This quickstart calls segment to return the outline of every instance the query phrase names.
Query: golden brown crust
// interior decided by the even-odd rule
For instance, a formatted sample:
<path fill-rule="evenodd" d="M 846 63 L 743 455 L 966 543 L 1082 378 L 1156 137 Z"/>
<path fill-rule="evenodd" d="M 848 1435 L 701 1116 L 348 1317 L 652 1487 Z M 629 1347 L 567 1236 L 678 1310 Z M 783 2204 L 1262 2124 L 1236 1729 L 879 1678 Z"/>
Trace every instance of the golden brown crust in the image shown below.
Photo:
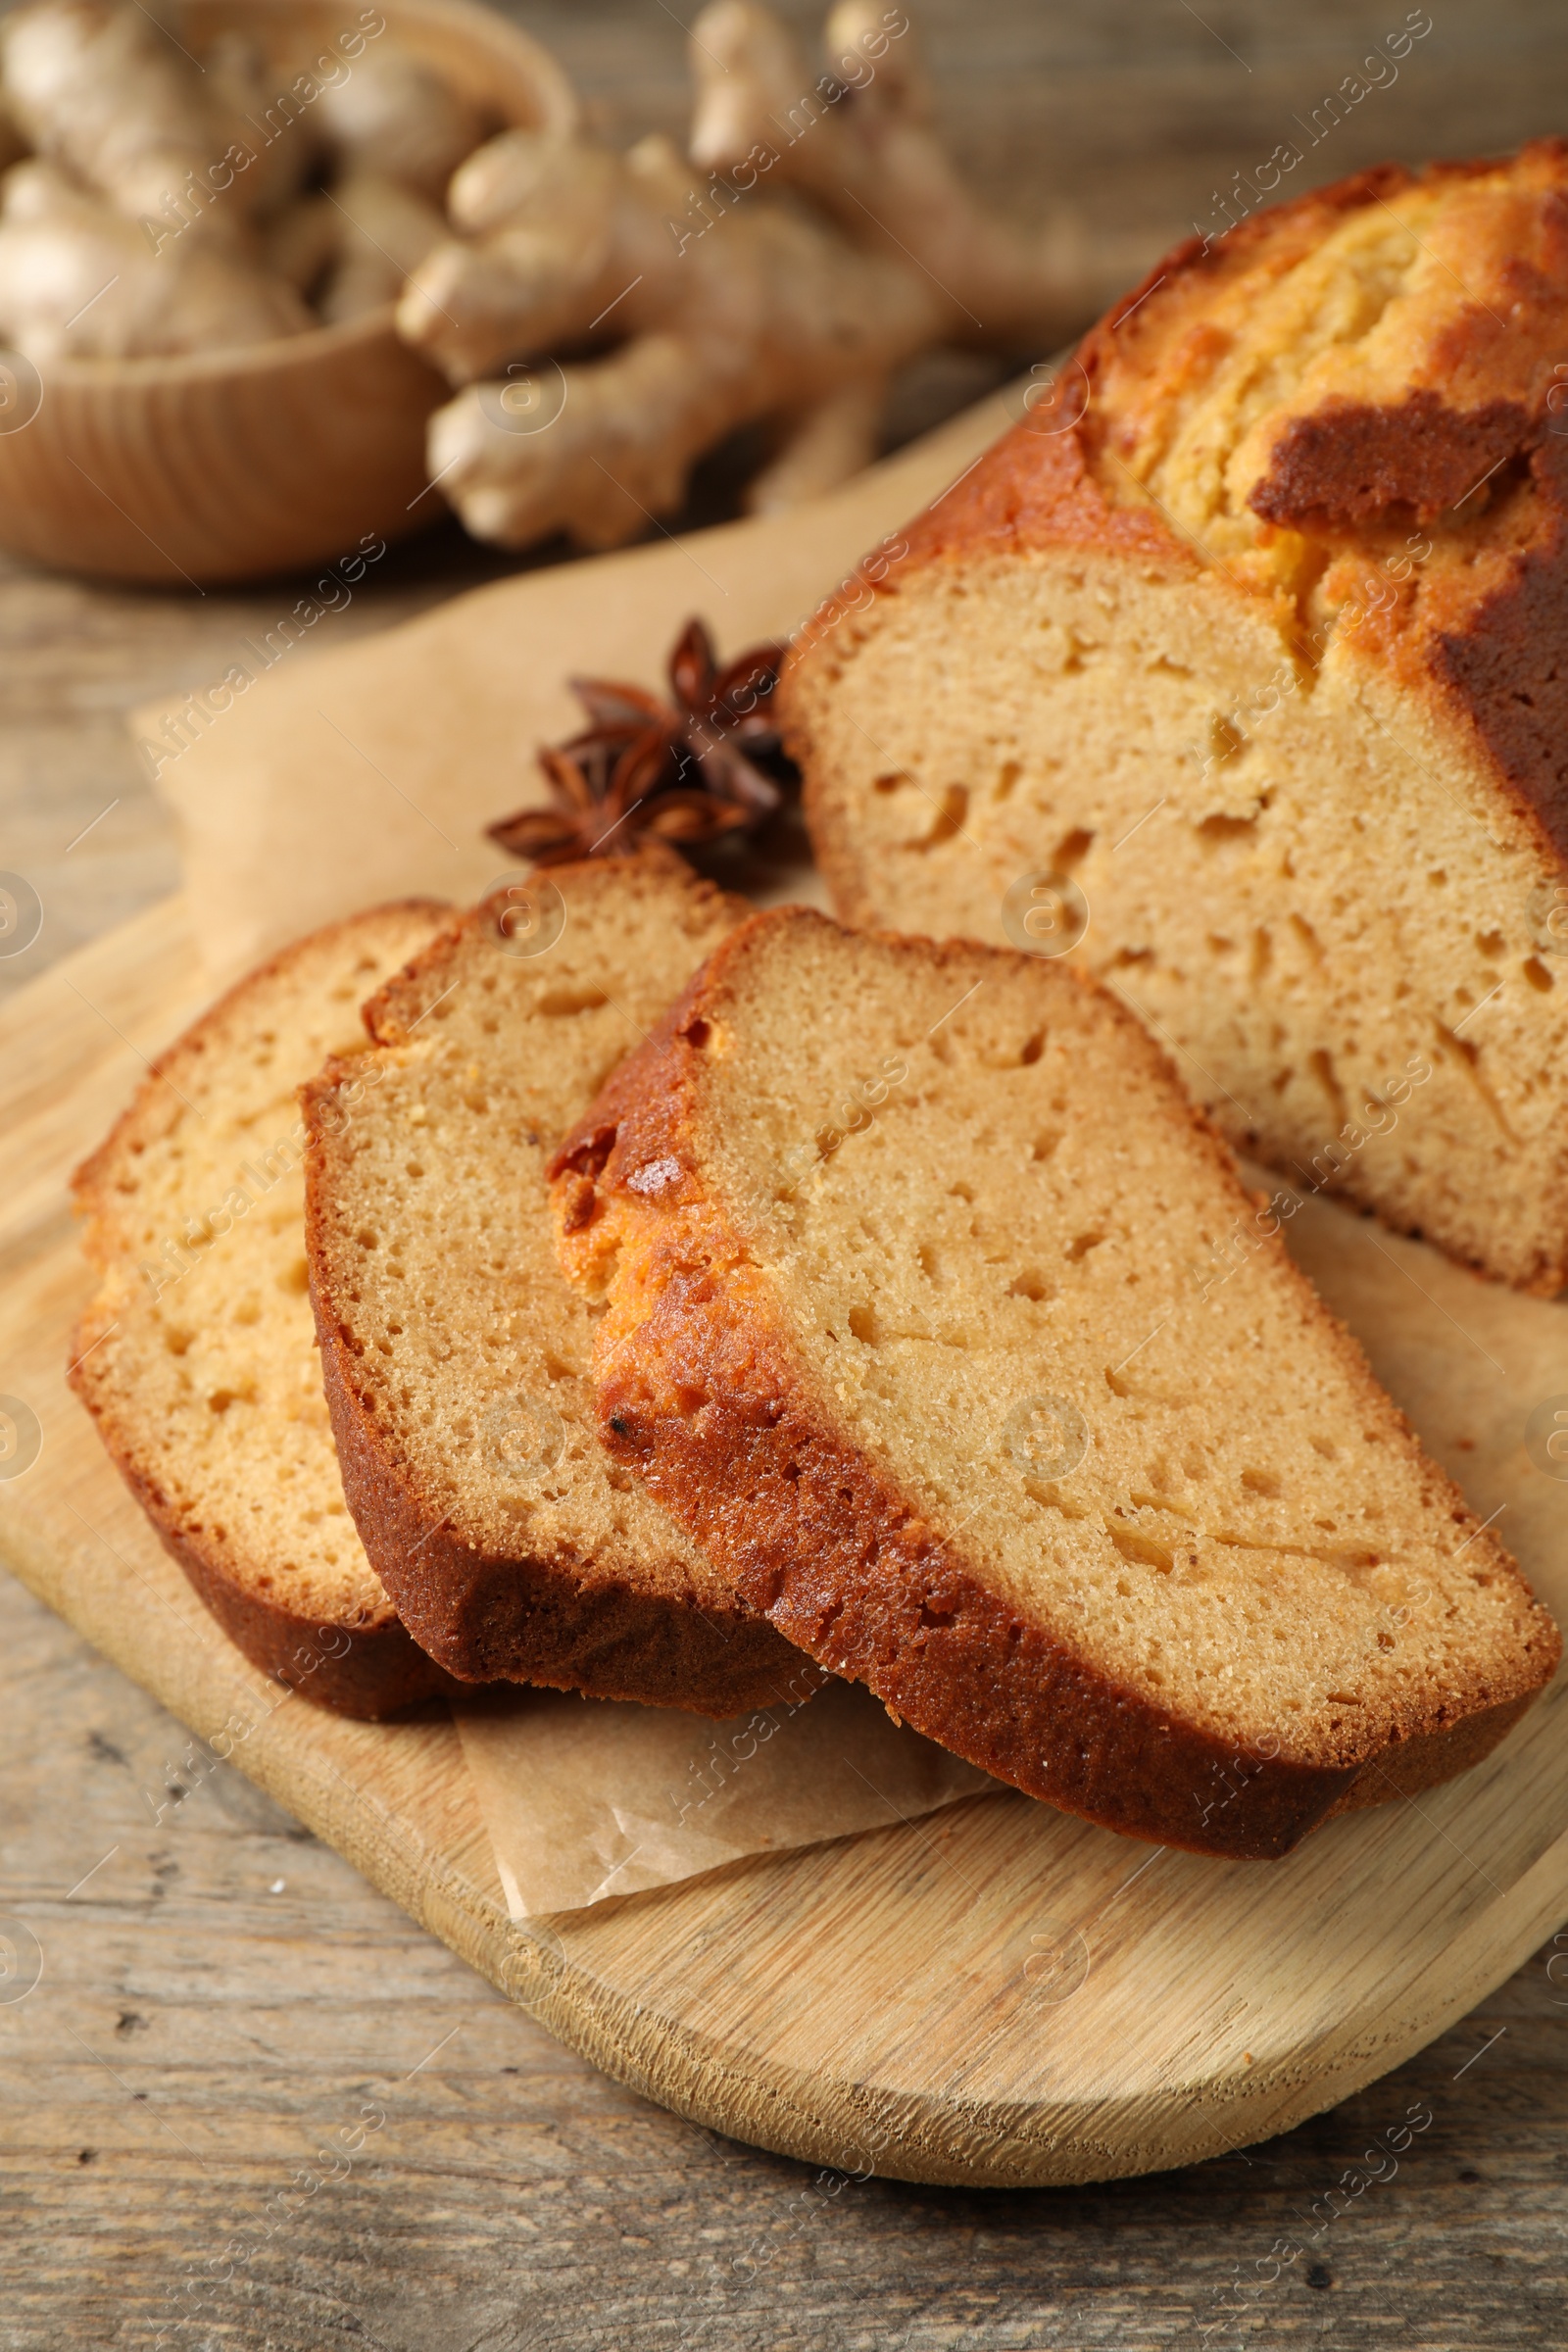
<path fill-rule="evenodd" d="M 1267 522 L 1322 534 L 1339 524 L 1359 524 L 1401 505 L 1430 517 L 1458 503 L 1470 489 L 1527 447 L 1532 418 L 1520 402 L 1500 398 L 1460 416 L 1434 390 L 1424 386 L 1383 405 L 1338 400 L 1291 420 L 1273 444 L 1269 469 L 1250 490 L 1248 505 Z"/>
<path fill-rule="evenodd" d="M 878 592 L 895 593 L 900 581 L 924 564 L 976 553 L 1018 552 L 1041 546 L 1071 547 L 1173 564 L 1195 576 L 1202 567 L 1201 559 L 1152 511 L 1111 505 L 1091 467 L 1088 439 L 1079 427 L 1045 435 L 1028 419 L 1010 428 L 954 487 L 904 529 L 906 553 L 888 567 Z M 786 667 L 786 677 L 823 638 L 831 623 L 831 612 Z"/>
<path fill-rule="evenodd" d="M 90 1414 L 108 1454 L 165 1545 L 225 1634 L 259 1670 L 338 1713 L 372 1720 L 458 1686 L 416 1644 L 387 1600 L 370 1617 L 325 1624 L 291 1607 L 285 1597 L 259 1590 L 253 1571 L 227 1537 L 192 1522 L 164 1490 L 95 1379 L 92 1356 L 106 1329 L 96 1299 L 84 1309 L 73 1338 L 69 1383 Z M 84 1217 L 83 1250 L 101 1273 L 112 1262 L 113 1173 L 125 1155 L 163 1132 L 177 1098 L 158 1082 L 177 1079 L 211 1051 L 222 1051 L 229 1026 L 255 990 L 279 975 L 298 951 L 298 944 L 281 950 L 229 988 L 197 1021 L 150 1064 L 147 1078 L 105 1139 L 74 1172 L 70 1183 L 77 1212 Z M 433 925 L 450 910 L 444 902 L 411 897 L 377 911 L 428 916 Z M 364 917 L 324 927 L 310 943 L 325 946 L 347 938 Z"/>
<path fill-rule="evenodd" d="M 865 1683 L 902 1718 L 1029 1794 L 1125 1833 L 1230 1858 L 1278 1858 L 1330 1814 L 1417 1790 L 1468 1768 L 1496 1743 L 1549 1678 L 1561 1648 L 1547 1612 L 1531 1599 L 1535 1638 L 1493 1681 L 1397 1727 L 1378 1755 L 1346 1761 L 1236 1755 L 1225 1740 L 1111 1678 L 983 1584 L 964 1557 L 841 1431 L 805 1372 L 771 1288 L 703 1176 L 696 1125 L 705 1030 L 726 1004 L 726 972 L 762 927 L 823 919 L 787 908 L 755 917 L 715 952 L 648 1042 L 621 1066 L 552 1160 L 564 1262 L 582 1279 L 610 1250 L 635 1279 L 638 1318 L 599 1354 L 600 1407 L 605 1442 L 691 1530 L 750 1602 L 825 1667 Z M 1354 1342 L 1298 1276 L 1311 1318 L 1356 1378 L 1367 1410 L 1414 1438 L 1374 1382 Z M 1164 1065 L 1143 1031 L 1116 1007 L 1137 1050 Z M 661 1167 L 657 1203 L 637 1184 L 639 1170 Z M 1223 1147 L 1195 1110 L 1192 1125 L 1228 1165 Z M 1437 1474 L 1458 1517 L 1469 1517 L 1461 1496 Z M 904 941 L 940 960 L 953 948 Z M 1524 1581 L 1495 1545 L 1498 1572 Z"/>
<path fill-rule="evenodd" d="M 107 1451 L 169 1552 L 228 1639 L 261 1672 L 334 1712 L 374 1721 L 433 1695 L 452 1692 L 462 1687 L 420 1649 L 388 1603 L 382 1615 L 366 1624 L 324 1623 L 299 1614 L 235 1574 L 219 1546 L 187 1526 L 178 1510 L 123 1443 L 118 1426 L 73 1377 L 73 1383 L 94 1419 Z"/>
<path fill-rule="evenodd" d="M 703 1239 L 709 1267 L 650 1270 L 660 1301 L 640 1331 L 635 1358 L 604 1383 L 605 1440 L 731 1569 L 741 1592 L 821 1664 L 869 1686 L 897 1715 L 989 1772 L 1058 1807 L 1155 1841 L 1255 1858 L 1283 1854 L 1339 1800 L 1351 1775 L 1276 1765 L 1250 1780 L 1243 1800 L 1226 1811 L 1223 1847 L 1204 1840 L 1201 1799 L 1230 1757 L 1226 1743 L 1162 1716 L 1005 1606 L 889 1485 L 826 1427 L 797 1372 L 787 1339 L 749 1298 L 744 1311 L 715 1270 L 734 1260 L 737 1240 L 715 1216 Z M 665 1401 L 684 1392 L 708 1400 L 700 1424 Z"/>
<path fill-rule="evenodd" d="M 313 1146 L 306 1167 L 306 1235 L 323 1382 L 349 1506 L 368 1555 L 401 1615 L 423 1646 L 464 1684 L 508 1679 L 725 1718 L 799 1693 L 804 1661 L 764 1619 L 722 1590 L 702 1609 L 681 1590 L 657 1590 L 656 1563 L 644 1560 L 638 1583 L 560 1543 L 545 1552 L 496 1551 L 468 1531 L 454 1529 L 377 1416 L 373 1386 L 361 1376 L 355 1336 L 338 1296 L 331 1208 L 337 1155 L 347 1129 L 343 1090 L 357 1085 L 365 1065 L 333 1061 L 300 1092 Z M 483 907 L 462 916 L 365 1005 L 363 1019 L 372 1042 L 385 1049 L 405 1046 L 430 1001 L 428 973 L 447 958 L 466 926 L 484 921 Z M 552 879 L 571 897 L 574 876 L 604 889 L 648 870 L 677 876 L 696 907 L 734 919 L 744 904 L 696 879 L 673 852 L 658 847 L 635 858 L 595 859 L 590 868 L 556 868 Z"/>
<path fill-rule="evenodd" d="M 1368 1808 L 1382 1803 L 1411 1797 L 1427 1788 L 1460 1776 L 1485 1759 L 1528 1710 L 1540 1692 L 1535 1686 L 1521 1694 L 1482 1707 L 1453 1726 L 1435 1733 L 1418 1733 L 1359 1771 L 1335 1809 L 1335 1813 Z"/>

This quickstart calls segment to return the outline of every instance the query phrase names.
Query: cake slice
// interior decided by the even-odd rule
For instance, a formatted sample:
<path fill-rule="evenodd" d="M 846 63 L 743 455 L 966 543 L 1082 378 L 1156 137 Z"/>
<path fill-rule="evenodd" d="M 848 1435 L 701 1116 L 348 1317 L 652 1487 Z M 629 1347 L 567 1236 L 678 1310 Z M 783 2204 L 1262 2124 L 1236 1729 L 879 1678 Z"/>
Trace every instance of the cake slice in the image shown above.
<path fill-rule="evenodd" d="M 667 852 L 569 866 L 491 897 L 436 941 L 365 1008 L 375 1052 L 328 1065 L 305 1093 L 311 1135 L 308 1224 L 312 1286 L 345 1490 L 371 1563 L 420 1645 L 464 1681 L 504 1678 L 726 1716 L 809 1688 L 818 1678 L 627 1472 L 607 1460 L 598 1442 L 590 1372 L 591 1309 L 565 1283 L 555 1257 L 545 1163 L 567 1127 L 743 909 Z"/>
<path fill-rule="evenodd" d="M 330 1052 L 351 1057 L 365 1044 L 359 1004 L 439 927 L 448 910 L 433 902 L 407 902 L 340 922 L 287 949 L 232 989 L 155 1063 L 124 1115 L 73 1181 L 98 1284 L 74 1336 L 70 1378 L 121 1473 L 223 1631 L 254 1663 L 311 1698 L 355 1716 L 378 1716 L 449 1685 L 406 1632 L 368 1561 L 345 1504 L 326 1410 L 307 1285 L 303 1229 L 305 1131 L 295 1091 Z"/>
<path fill-rule="evenodd" d="M 584 1295 L 609 1301 L 595 1344 L 605 1441 L 710 1551 L 742 1595 L 825 1667 L 861 1681 L 917 1729 L 1028 1793 L 1121 1831 L 1217 1855 L 1276 1857 L 1333 1811 L 1424 1788 L 1484 1756 L 1550 1677 L 1558 1635 L 1506 1553 L 1420 1448 L 1359 1353 L 1275 1240 L 1216 1285 L 1209 1252 L 1255 1220 L 1228 1155 L 1141 1026 L 1102 989 L 1059 965 L 980 946 L 851 933 L 805 909 L 757 915 L 717 950 L 656 1034 L 612 1080 L 553 1162 L 564 1257 Z"/>
<path fill-rule="evenodd" d="M 1069 953 L 1108 980 L 1173 1051 L 1182 1079 L 1226 1133 L 1307 1190 L 1336 1190 L 1501 1279 L 1549 1296 L 1568 1283 L 1568 621 L 1561 586 L 1568 530 L 1568 146 L 1548 139 L 1504 162 L 1364 172 L 1179 248 L 1094 331 L 1022 421 L 903 536 L 908 552 L 808 633 L 779 691 L 818 858 L 844 919 Z"/>

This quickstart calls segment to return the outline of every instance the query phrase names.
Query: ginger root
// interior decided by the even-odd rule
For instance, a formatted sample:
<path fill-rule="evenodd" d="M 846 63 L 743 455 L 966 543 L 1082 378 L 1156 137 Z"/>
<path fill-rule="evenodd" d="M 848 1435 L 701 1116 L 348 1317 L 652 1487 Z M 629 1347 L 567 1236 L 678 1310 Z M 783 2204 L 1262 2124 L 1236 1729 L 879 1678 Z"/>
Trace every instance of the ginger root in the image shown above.
<path fill-rule="evenodd" d="M 306 301 L 313 301 L 338 258 L 342 242 L 343 220 L 323 192 L 318 191 L 296 197 L 283 206 L 262 230 L 262 248 L 268 270 L 284 278 Z"/>
<path fill-rule="evenodd" d="M 397 301 L 408 276 L 448 234 L 444 216 L 424 196 L 378 172 L 368 169 L 347 173 L 321 201 L 333 217 L 335 233 L 332 265 L 318 300 L 319 315 L 329 323 L 342 323 Z"/>
<path fill-rule="evenodd" d="M 658 136 L 620 156 L 582 133 L 509 132 L 481 147 L 453 176 L 447 206 L 460 236 L 437 247 L 413 273 L 398 310 L 398 331 L 465 390 L 431 421 L 430 473 L 475 534 L 516 547 L 560 529 L 589 548 L 614 546 L 679 506 L 695 460 L 739 425 L 768 422 L 779 446 L 751 491 L 753 508 L 776 508 L 829 488 L 873 457 L 890 372 L 934 344 L 1050 348 L 1088 307 L 1060 257 L 996 219 L 963 187 L 931 127 L 908 22 L 899 9 L 851 0 L 827 24 L 834 72 L 813 81 L 783 25 L 754 0 L 719 0 L 697 21 L 690 47 L 697 91 L 692 152 L 707 180 Z M 566 347 L 590 355 L 562 366 L 546 356 Z"/>
<path fill-rule="evenodd" d="M 594 548 L 618 544 L 680 501 L 692 464 L 726 432 L 756 416 L 808 416 L 854 384 L 881 389 L 889 369 L 940 336 L 947 315 L 939 293 L 906 266 L 852 248 L 829 224 L 798 208 L 766 202 L 736 212 L 711 238 L 681 245 L 669 232 L 692 188 L 690 172 L 663 138 L 647 138 L 622 159 L 580 140 L 514 133 L 502 159 L 483 149 L 454 179 L 450 206 L 457 219 L 482 218 L 492 203 L 526 186 L 527 194 L 478 245 L 444 244 L 415 272 L 398 310 L 399 332 L 461 379 L 522 353 L 590 340 L 603 325 L 626 338 L 608 358 L 471 387 L 432 420 L 431 471 L 477 534 L 517 546 L 561 528 Z M 517 399 L 524 384 L 540 386 L 538 401 Z"/>
<path fill-rule="evenodd" d="M 372 173 L 439 203 L 456 169 L 479 144 L 489 126 L 478 110 L 408 52 L 377 48 L 367 52 L 348 78 L 323 90 L 318 105 L 323 132 L 351 173 Z"/>
<path fill-rule="evenodd" d="M 931 123 L 931 91 L 905 13 L 878 0 L 840 0 L 823 27 L 824 74 L 814 77 L 785 25 L 755 0 L 713 0 L 692 30 L 691 62 L 698 92 L 688 151 L 694 166 L 722 178 L 755 167 L 820 203 L 858 242 L 903 256 L 935 279 L 956 311 L 953 339 L 989 348 L 1060 338 L 1092 303 L 1057 236 L 1028 236 L 987 210 L 964 184 Z"/>
<path fill-rule="evenodd" d="M 408 273 L 446 232 L 432 196 L 486 127 L 478 112 L 421 64 L 373 33 L 347 28 L 330 49 L 310 48 L 293 71 L 248 33 L 220 31 L 199 60 L 135 0 L 30 0 L 0 24 L 0 90 L 8 114 L 36 152 L 0 183 L 0 333 L 38 364 L 73 357 L 144 357 L 253 343 L 357 318 L 393 303 Z M 308 173 L 334 172 L 326 187 L 299 194 Z"/>
<path fill-rule="evenodd" d="M 144 11 L 124 0 L 31 0 L 0 24 L 0 74 L 10 114 L 34 150 L 132 220 L 158 218 L 171 198 L 196 178 L 199 185 L 244 134 L 243 115 Z M 240 238 L 258 187 L 247 175 L 236 177 L 230 200 L 202 214 L 202 231 L 231 242 Z"/>
<path fill-rule="evenodd" d="M 195 239 L 178 241 L 166 255 L 155 255 L 138 223 L 97 197 L 77 188 L 54 166 L 35 160 L 16 166 L 6 176 L 0 210 L 0 340 L 41 365 L 63 358 L 145 357 L 219 348 L 302 332 L 313 321 L 291 286 L 237 254 Z"/>
<path fill-rule="evenodd" d="M 297 199 L 283 209 L 267 230 L 265 248 L 268 265 L 310 301 L 319 320 L 340 325 L 396 303 L 410 271 L 449 233 L 443 214 L 423 196 L 374 171 L 348 172 L 329 189 Z"/>

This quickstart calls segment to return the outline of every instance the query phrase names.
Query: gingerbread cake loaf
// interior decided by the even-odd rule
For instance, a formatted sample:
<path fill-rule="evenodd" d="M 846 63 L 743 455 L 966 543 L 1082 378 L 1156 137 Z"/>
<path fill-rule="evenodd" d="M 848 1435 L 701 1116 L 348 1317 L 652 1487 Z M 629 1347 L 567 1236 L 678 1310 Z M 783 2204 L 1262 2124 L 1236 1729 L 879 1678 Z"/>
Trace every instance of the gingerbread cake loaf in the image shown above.
<path fill-rule="evenodd" d="M 780 690 L 818 856 L 843 917 L 1070 956 L 1109 982 L 1175 1054 L 1183 1080 L 1233 1142 L 1258 1152 L 1297 1188 L 1337 1190 L 1494 1276 L 1545 1295 L 1568 1283 L 1568 146 L 1548 139 L 1507 161 L 1368 171 L 1179 248 L 1095 328 L 1015 428 L 904 534 L 908 553 L 807 632 Z"/>

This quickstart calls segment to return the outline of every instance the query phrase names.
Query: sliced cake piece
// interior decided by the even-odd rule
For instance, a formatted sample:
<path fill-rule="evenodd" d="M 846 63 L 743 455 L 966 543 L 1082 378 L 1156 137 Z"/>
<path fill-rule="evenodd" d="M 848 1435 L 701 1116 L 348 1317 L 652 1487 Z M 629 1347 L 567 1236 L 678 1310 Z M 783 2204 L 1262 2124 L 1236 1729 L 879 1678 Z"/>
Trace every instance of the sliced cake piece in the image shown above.
<path fill-rule="evenodd" d="M 122 1475 L 218 1622 L 252 1661 L 312 1698 L 351 1714 L 375 1717 L 449 1684 L 407 1634 L 367 1559 L 345 1502 L 322 1390 L 306 1272 L 303 1227 L 305 1134 L 296 1089 L 331 1053 L 349 1056 L 365 1044 L 359 1004 L 431 936 L 449 911 L 434 902 L 408 902 L 338 923 L 284 951 L 230 991 L 155 1064 L 123 1117 L 73 1179 L 88 1255 L 100 1278 L 74 1338 L 70 1378 Z"/>
<path fill-rule="evenodd" d="M 726 1716 L 816 1680 L 785 1640 L 744 1602 L 692 1540 L 599 1446 L 590 1374 L 591 1309 L 564 1282 L 554 1253 L 545 1162 L 568 1126 L 743 909 L 667 853 L 561 868 L 476 907 L 365 1008 L 377 1051 L 368 1060 L 331 1063 L 306 1093 L 312 1139 L 308 1219 L 312 1285 L 345 1489 L 371 1562 L 419 1642 L 458 1678 L 506 1678 Z"/>
<path fill-rule="evenodd" d="M 862 1681 L 918 1729 L 1029 1793 L 1121 1831 L 1218 1855 L 1275 1857 L 1329 1814 L 1440 1781 L 1485 1755 L 1548 1679 L 1560 1652 L 1556 1630 L 1506 1554 L 1418 1445 L 1349 1339 L 1276 1243 L 1216 1285 L 1211 1250 L 1255 1217 L 1225 1152 L 1139 1024 L 1102 990 L 1060 966 L 976 946 L 855 934 L 803 909 L 759 915 L 729 939 L 564 1143 L 554 1163 L 564 1254 L 584 1295 L 608 1298 L 595 1359 L 606 1444 L 712 1553 L 743 1596 L 826 1667 Z"/>

